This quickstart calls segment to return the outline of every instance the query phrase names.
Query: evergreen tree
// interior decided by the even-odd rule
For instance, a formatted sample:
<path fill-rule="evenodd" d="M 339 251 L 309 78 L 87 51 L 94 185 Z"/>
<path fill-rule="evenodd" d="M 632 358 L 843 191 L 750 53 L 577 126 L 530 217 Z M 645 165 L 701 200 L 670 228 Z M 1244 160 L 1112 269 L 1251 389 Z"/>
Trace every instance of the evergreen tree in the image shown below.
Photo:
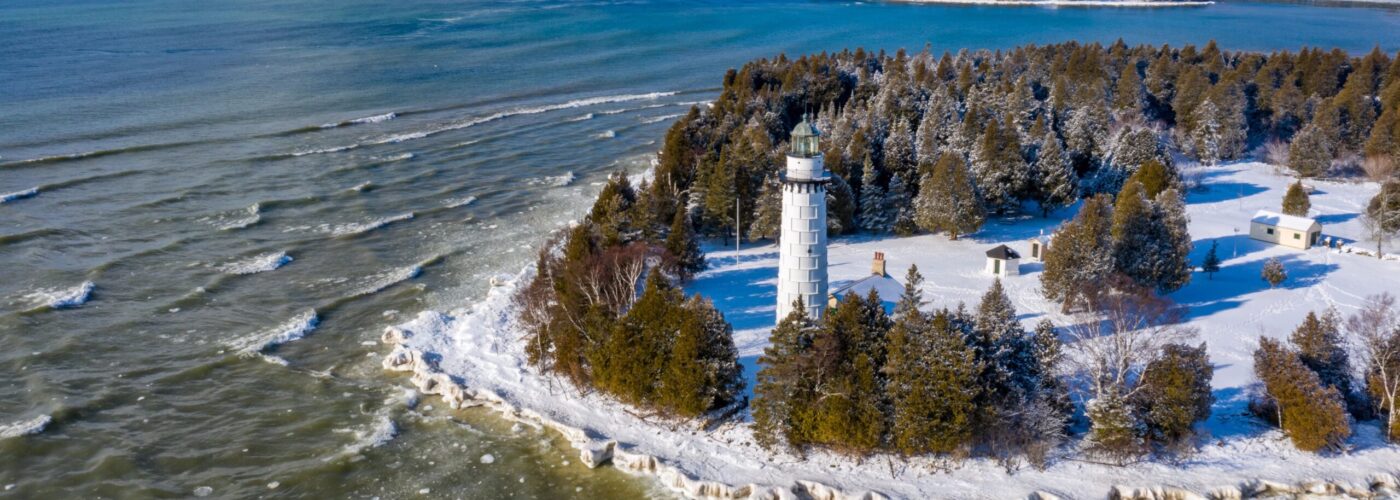
<path fill-rule="evenodd" d="M 826 202 L 828 209 L 828 233 L 834 235 L 843 234 L 856 229 L 857 201 L 850 187 L 840 175 L 832 175 L 827 188 Z"/>
<path fill-rule="evenodd" d="M 1283 199 L 1282 208 L 1284 214 L 1302 217 L 1306 217 L 1311 207 L 1309 197 L 1302 185 L 1301 180 L 1299 180 L 1289 186 Z"/>
<path fill-rule="evenodd" d="M 1335 388 L 1344 398 L 1352 395 L 1351 370 L 1349 358 L 1340 329 L 1340 317 L 1335 309 L 1330 309 L 1320 317 L 1313 312 L 1309 312 L 1302 323 L 1293 332 L 1290 341 L 1297 351 L 1300 361 L 1316 374 L 1324 386 Z"/>
<path fill-rule="evenodd" d="M 1109 137 L 1109 115 L 1103 103 L 1093 103 L 1072 111 L 1068 122 L 1065 127 L 1065 145 L 1073 163 L 1078 171 L 1085 171 L 1100 164 L 1105 156 L 1108 146 L 1105 139 Z"/>
<path fill-rule="evenodd" d="M 1295 135 L 1289 147 L 1289 162 L 1288 167 L 1295 171 L 1300 177 L 1307 178 L 1323 175 L 1327 172 L 1333 159 L 1333 148 L 1328 138 L 1320 129 L 1313 125 L 1308 125 Z"/>
<path fill-rule="evenodd" d="M 617 172 L 610 176 L 590 211 L 588 218 L 601 234 L 605 245 L 617 245 L 632 237 L 631 209 L 636 200 L 636 194 L 625 173 Z"/>
<path fill-rule="evenodd" d="M 1040 393 L 1050 401 L 1056 414 L 1063 425 L 1074 410 L 1073 404 L 1070 400 L 1069 389 L 1066 383 L 1060 376 L 1060 364 L 1064 357 L 1064 346 L 1052 322 L 1047 319 L 1042 319 L 1033 330 L 1033 341 L 1038 368 L 1038 377 L 1040 384 Z"/>
<path fill-rule="evenodd" d="M 1351 433 L 1340 393 L 1334 388 L 1325 387 L 1317 375 L 1306 367 L 1297 355 L 1275 340 L 1261 336 L 1258 349 L 1254 352 L 1254 369 L 1256 376 L 1262 382 L 1267 399 L 1261 407 L 1267 409 L 1269 414 L 1263 415 L 1281 427 L 1298 449 L 1314 452 L 1326 449 L 1339 450 Z"/>
<path fill-rule="evenodd" d="M 1218 248 L 1218 241 L 1212 241 L 1212 244 L 1202 262 L 1202 271 L 1208 274 L 1208 279 L 1213 279 L 1213 275 L 1220 270 L 1221 259 L 1218 256 L 1217 250 Z"/>
<path fill-rule="evenodd" d="M 1066 312 L 1077 304 L 1090 302 L 1102 289 L 1103 285 L 1114 270 L 1113 238 L 1111 233 L 1112 219 L 1111 199 L 1105 195 L 1099 195 L 1087 199 L 1074 218 L 1065 224 L 1053 235 L 1054 251 L 1047 252 L 1044 270 L 1041 275 L 1042 290 L 1047 299 L 1059 301 Z"/>
<path fill-rule="evenodd" d="M 1155 202 L 1156 223 L 1162 235 L 1159 241 L 1160 266 L 1154 276 L 1157 290 L 1164 293 L 1175 291 L 1188 284 L 1191 278 L 1192 270 L 1190 255 L 1194 248 L 1193 240 L 1189 232 L 1189 219 L 1186 210 L 1184 198 L 1177 190 L 1170 188 L 1157 195 Z"/>
<path fill-rule="evenodd" d="M 765 179 L 755 206 L 754 216 L 748 228 L 747 237 L 752 240 L 768 239 L 776 242 L 781 232 L 782 187 L 776 176 L 771 174 Z"/>
<path fill-rule="evenodd" d="M 1287 279 L 1287 274 L 1286 270 L 1280 261 L 1275 257 L 1268 259 L 1264 265 L 1261 274 L 1262 279 L 1269 283 L 1270 288 L 1275 288 L 1280 284 Z"/>
<path fill-rule="evenodd" d="M 1099 170 L 1093 182 L 1093 189 L 1098 192 L 1117 192 L 1126 179 L 1135 174 L 1143 166 L 1150 163 L 1156 163 L 1166 169 L 1171 165 L 1171 156 L 1154 131 L 1145 128 L 1131 127 L 1119 132 L 1114 139 L 1109 154 L 1107 166 Z M 1167 177 L 1174 179 L 1174 173 L 1169 172 Z"/>
<path fill-rule="evenodd" d="M 1115 110 L 1127 114 L 1134 114 L 1139 113 L 1144 103 L 1142 79 L 1139 75 L 1136 61 L 1129 61 L 1130 64 L 1125 65 L 1116 83 L 1113 104 Z"/>
<path fill-rule="evenodd" d="M 1149 159 L 1129 177 L 1129 181 L 1136 181 L 1141 184 L 1144 196 L 1150 199 L 1154 199 L 1162 192 L 1175 186 L 1179 183 L 1174 170 L 1155 159 Z"/>
<path fill-rule="evenodd" d="M 1037 159 L 1035 171 L 1039 173 L 1038 199 L 1043 217 L 1047 217 L 1050 212 L 1069 205 L 1078 199 L 1078 180 L 1067 159 L 1057 136 L 1051 131 L 1045 134 Z"/>
<path fill-rule="evenodd" d="M 972 166 L 976 182 L 987 208 L 999 214 L 1015 209 L 1018 204 L 1019 196 L 1025 192 L 1029 183 L 1028 170 L 1021 155 L 1019 138 L 1015 129 L 1001 124 L 995 119 L 988 123 L 974 152 Z"/>
<path fill-rule="evenodd" d="M 891 180 L 890 188 L 886 196 L 886 217 L 893 219 L 892 231 L 899 236 L 911 236 L 919 229 L 915 221 L 915 207 L 907 185 L 901 177 L 896 177 Z"/>
<path fill-rule="evenodd" d="M 865 161 L 859 202 L 861 211 L 860 223 L 861 229 L 871 233 L 880 233 L 888 231 L 893 223 L 887 217 L 887 203 L 886 194 L 879 184 L 879 172 L 868 156 Z"/>
<path fill-rule="evenodd" d="M 734 234 L 735 214 L 735 203 L 739 179 L 737 169 L 737 162 L 731 160 L 731 152 L 727 150 L 719 155 L 719 160 L 712 165 L 712 170 L 706 177 L 707 185 L 704 193 L 702 227 L 705 233 L 710 236 L 723 238 L 726 242 Z"/>
<path fill-rule="evenodd" d="M 1213 369 L 1206 351 L 1207 346 L 1203 343 L 1194 348 L 1180 344 L 1169 344 L 1163 347 L 1162 354 L 1146 366 L 1141 377 L 1141 386 L 1135 397 L 1148 436 L 1151 441 L 1169 448 L 1177 448 L 1185 444 L 1194 434 L 1193 428 L 1195 424 L 1208 418 L 1214 400 L 1211 389 Z"/>
<path fill-rule="evenodd" d="M 811 417 L 810 406 L 817 396 L 810 368 L 810 351 L 817 328 L 799 298 L 792 312 L 777 325 L 770 335 L 770 341 L 759 361 L 761 367 L 756 376 L 753 400 L 751 404 L 755 438 L 759 444 L 770 450 L 782 445 L 799 447 L 811 440 L 806 428 Z"/>
<path fill-rule="evenodd" d="M 1143 426 L 1136 416 L 1131 405 L 1122 396 L 1109 394 L 1086 402 L 1086 416 L 1090 422 L 1090 428 L 1086 440 L 1086 447 L 1091 453 L 1122 464 L 1142 454 L 1144 450 L 1141 436 L 1144 431 Z"/>
<path fill-rule="evenodd" d="M 658 404 L 668 411 L 683 417 L 692 418 L 711 410 L 729 405 L 738 400 L 743 390 L 742 368 L 737 361 L 737 352 L 732 339 L 732 328 L 722 315 L 708 300 L 697 295 L 685 302 L 679 328 L 661 378 Z"/>
<path fill-rule="evenodd" d="M 679 210 L 675 210 L 675 212 L 668 236 L 665 241 L 665 248 L 675 260 L 676 269 L 682 277 L 686 277 L 705 268 L 704 255 L 695 236 L 692 231 L 689 218 L 685 210 Z"/>
<path fill-rule="evenodd" d="M 900 177 L 908 181 L 916 179 L 916 168 L 918 161 L 913 133 L 904 119 L 896 119 L 890 128 L 883 144 L 882 155 L 882 164 L 883 170 L 893 177 Z"/>
<path fill-rule="evenodd" d="M 1209 98 L 1196 106 L 1192 114 L 1192 121 L 1194 125 L 1191 135 L 1192 152 L 1195 158 L 1206 165 L 1214 165 L 1226 156 L 1225 125 L 1219 121 L 1220 110 Z"/>
<path fill-rule="evenodd" d="M 616 396 L 623 401 L 635 405 L 648 406 L 654 401 L 658 380 L 667 361 L 671 345 L 670 335 L 680 328 L 680 316 L 675 307 L 683 301 L 682 293 L 670 285 L 660 273 L 650 273 L 642 294 L 623 319 L 616 323 L 611 333 L 599 348 L 587 353 L 594 373 L 594 384 L 600 389 Z"/>
<path fill-rule="evenodd" d="M 915 223 L 926 231 L 934 232 L 943 231 L 948 233 L 950 238 L 956 240 L 959 236 L 977 231 L 985 221 L 985 214 L 972 182 L 961 159 L 956 155 L 942 155 L 933 174 L 922 180 L 916 205 Z"/>
<path fill-rule="evenodd" d="M 930 317 L 910 306 L 922 300 L 906 288 L 894 326 L 890 334 L 888 374 L 888 389 L 892 407 L 891 444 L 894 450 L 906 456 L 934 453 L 945 454 L 954 453 L 970 445 L 980 369 L 973 351 L 966 345 L 948 310 L 941 311 Z"/>

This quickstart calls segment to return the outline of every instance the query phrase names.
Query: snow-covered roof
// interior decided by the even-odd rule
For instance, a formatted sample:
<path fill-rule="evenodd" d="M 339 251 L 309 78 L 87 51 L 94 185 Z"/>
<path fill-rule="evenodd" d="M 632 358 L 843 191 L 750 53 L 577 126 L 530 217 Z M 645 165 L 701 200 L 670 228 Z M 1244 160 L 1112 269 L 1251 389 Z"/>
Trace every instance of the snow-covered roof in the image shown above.
<path fill-rule="evenodd" d="M 895 279 L 888 276 L 872 275 L 844 284 L 830 293 L 839 299 L 850 293 L 854 293 L 858 296 L 865 297 L 872 289 L 876 291 L 882 301 L 896 301 L 904 291 L 904 285 Z"/>
<path fill-rule="evenodd" d="M 1005 245 L 999 245 L 986 252 L 986 257 L 1004 260 L 1017 259 L 1021 258 L 1019 254 L 1009 247 Z"/>
<path fill-rule="evenodd" d="M 1299 231 L 1309 231 L 1318 224 L 1315 220 L 1310 218 L 1287 215 L 1265 210 L 1260 210 L 1252 217 L 1251 222 L 1275 226 L 1281 228 Z"/>

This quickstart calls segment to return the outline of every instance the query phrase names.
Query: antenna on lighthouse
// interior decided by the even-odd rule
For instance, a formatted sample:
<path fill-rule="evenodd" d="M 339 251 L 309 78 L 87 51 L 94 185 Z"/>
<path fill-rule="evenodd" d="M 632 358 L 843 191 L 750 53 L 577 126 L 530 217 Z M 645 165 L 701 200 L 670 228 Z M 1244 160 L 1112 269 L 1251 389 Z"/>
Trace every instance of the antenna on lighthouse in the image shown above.
<path fill-rule="evenodd" d="M 735 233 L 736 239 L 735 241 L 736 247 L 734 258 L 734 262 L 736 266 L 739 262 L 740 241 L 742 233 L 741 232 L 741 220 L 740 201 L 736 195 L 735 207 L 736 211 Z"/>

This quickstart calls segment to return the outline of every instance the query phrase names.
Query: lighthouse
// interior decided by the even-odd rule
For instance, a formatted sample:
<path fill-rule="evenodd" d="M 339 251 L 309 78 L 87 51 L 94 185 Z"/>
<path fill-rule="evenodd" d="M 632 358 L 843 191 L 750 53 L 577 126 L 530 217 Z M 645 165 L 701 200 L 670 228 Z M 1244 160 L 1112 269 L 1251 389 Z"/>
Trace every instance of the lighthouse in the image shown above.
<path fill-rule="evenodd" d="M 782 176 L 782 208 L 777 299 L 777 320 L 780 321 L 793 311 L 795 302 L 800 298 L 809 316 L 815 319 L 820 317 L 827 302 L 828 281 L 826 184 L 830 178 L 818 148 L 819 134 L 806 115 L 791 133 L 790 150 L 786 159 L 786 170 Z"/>

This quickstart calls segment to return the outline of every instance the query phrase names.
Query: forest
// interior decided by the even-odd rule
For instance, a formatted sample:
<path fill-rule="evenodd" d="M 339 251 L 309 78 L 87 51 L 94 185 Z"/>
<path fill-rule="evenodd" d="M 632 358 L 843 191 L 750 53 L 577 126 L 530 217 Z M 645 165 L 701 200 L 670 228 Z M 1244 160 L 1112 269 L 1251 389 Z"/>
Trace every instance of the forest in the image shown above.
<path fill-rule="evenodd" d="M 586 217 L 542 247 L 533 280 L 518 294 L 531 362 L 587 391 L 596 390 L 653 414 L 682 419 L 734 417 L 747 405 L 761 445 L 791 450 L 824 449 L 860 456 L 876 453 L 995 458 L 1008 467 L 1045 464 L 1048 454 L 1078 428 L 1091 455 L 1117 463 L 1190 449 L 1195 425 L 1211 412 L 1211 361 L 1166 295 L 1190 282 L 1195 268 L 1182 198 L 1192 185 L 1181 164 L 1212 165 L 1257 154 L 1303 178 L 1367 176 L 1384 184 L 1366 214 L 1381 234 L 1400 230 L 1400 187 L 1393 174 L 1400 161 L 1400 61 L 1376 50 L 1359 57 L 1318 49 L 1263 54 L 1206 47 L 1130 47 L 1120 41 L 1108 46 L 1072 43 L 952 54 L 853 51 L 757 60 L 725 73 L 719 97 L 708 107 L 694 107 L 668 130 L 652 176 L 637 186 L 624 174 L 612 175 Z M 796 312 L 774 328 L 749 403 L 728 324 L 705 298 L 685 297 L 678 286 L 705 267 L 700 238 L 772 240 L 779 231 L 781 197 L 778 179 L 789 130 L 807 112 L 815 115 L 826 165 L 833 175 L 828 191 L 829 233 L 942 233 L 953 239 L 976 232 L 989 218 L 1051 214 L 1078 205 L 1077 212 L 1057 230 L 1041 281 L 1043 293 L 1080 321 L 1070 325 L 1039 324 L 1025 331 L 998 282 L 973 310 L 943 304 L 927 312 L 913 268 L 893 315 L 874 297 L 845 297 L 819 321 Z M 1251 408 L 1262 419 L 1282 427 L 1302 450 L 1337 450 L 1351 419 L 1385 418 L 1391 441 L 1400 433 L 1394 412 L 1400 360 L 1400 331 L 1381 321 L 1369 330 L 1377 354 L 1356 367 L 1338 358 L 1346 329 L 1334 311 L 1301 326 L 1288 345 L 1263 339 L 1254 365 L 1262 385 Z M 1393 319 L 1393 303 L 1376 296 L 1374 316 Z M 1199 267 L 1208 274 L 1220 264 L 1213 247 Z M 1284 202 L 1295 213 L 1307 194 L 1297 192 Z"/>

